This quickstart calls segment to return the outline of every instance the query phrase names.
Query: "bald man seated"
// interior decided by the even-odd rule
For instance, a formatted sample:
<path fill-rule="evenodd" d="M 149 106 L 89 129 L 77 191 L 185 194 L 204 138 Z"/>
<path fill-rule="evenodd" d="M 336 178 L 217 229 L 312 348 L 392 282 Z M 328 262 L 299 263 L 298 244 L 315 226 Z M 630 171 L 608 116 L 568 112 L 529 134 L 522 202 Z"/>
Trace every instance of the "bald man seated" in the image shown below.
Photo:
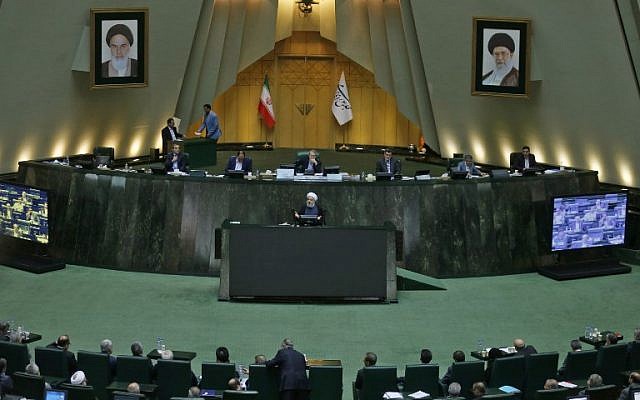
<path fill-rule="evenodd" d="M 519 338 L 515 339 L 514 338 L 513 344 L 515 348 L 517 353 L 520 355 L 527 356 L 531 354 L 536 354 L 537 352 L 538 351 L 534 347 L 530 345 L 526 345 L 524 340 Z"/>

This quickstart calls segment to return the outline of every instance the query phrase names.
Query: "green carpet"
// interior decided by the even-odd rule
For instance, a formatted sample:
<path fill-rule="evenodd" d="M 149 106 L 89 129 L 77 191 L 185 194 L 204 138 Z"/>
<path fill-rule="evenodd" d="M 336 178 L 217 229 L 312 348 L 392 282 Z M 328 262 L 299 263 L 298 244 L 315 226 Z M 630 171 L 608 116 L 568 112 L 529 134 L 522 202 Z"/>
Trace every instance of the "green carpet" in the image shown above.
<path fill-rule="evenodd" d="M 131 341 L 140 340 L 148 351 L 153 347 L 157 336 L 163 336 L 169 348 L 198 352 L 192 368 L 199 374 L 201 361 L 214 360 L 215 347 L 223 345 L 229 348 L 232 361 L 248 364 L 258 352 L 273 357 L 283 337 L 292 337 L 298 349 L 313 358 L 337 358 L 342 360 L 344 371 L 344 399 L 351 399 L 350 385 L 366 351 L 377 352 L 380 365 L 398 365 L 403 372 L 405 364 L 418 362 L 420 348 L 429 347 L 443 374 L 454 350 L 461 349 L 467 353 L 476 348 L 478 339 L 483 339 L 487 346 L 507 345 L 516 337 L 522 337 L 540 351 L 559 351 L 563 360 L 570 340 L 581 335 L 587 322 L 599 328 L 621 331 L 628 340 L 640 322 L 634 312 L 640 280 L 640 270 L 635 266 L 631 274 L 558 282 L 533 274 L 441 280 L 448 290 L 399 292 L 397 304 L 355 304 L 339 305 L 236 303 L 217 301 L 218 278 L 133 273 L 74 266 L 44 275 L 36 275 L 0 266 L 3 303 L 0 319 L 9 319 L 20 323 L 30 330 L 43 334 L 43 341 L 31 344 L 31 348 L 53 341 L 60 334 L 69 333 L 72 343 L 71 350 L 98 350 L 100 339 L 113 339 L 115 354 L 128 354 Z"/>

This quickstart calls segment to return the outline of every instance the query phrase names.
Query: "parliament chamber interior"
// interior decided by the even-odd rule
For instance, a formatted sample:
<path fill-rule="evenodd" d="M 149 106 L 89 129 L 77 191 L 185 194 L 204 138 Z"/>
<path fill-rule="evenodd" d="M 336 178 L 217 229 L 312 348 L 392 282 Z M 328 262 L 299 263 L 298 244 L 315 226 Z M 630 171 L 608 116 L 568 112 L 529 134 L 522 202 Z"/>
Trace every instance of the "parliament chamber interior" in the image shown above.
<path fill-rule="evenodd" d="M 0 0 L 0 85 L 4 93 L 0 115 L 0 275 L 4 304 L 0 312 L 0 397 L 4 400 L 180 400 L 190 398 L 257 400 L 491 399 L 640 400 L 640 321 L 636 312 L 640 279 L 640 187 L 638 131 L 640 124 L 640 7 L 637 0 L 495 1 L 469 0 L 59 0 L 45 6 L 34 0 Z M 289 371 L 279 360 L 283 351 L 303 358 L 295 387 L 285 387 Z"/>

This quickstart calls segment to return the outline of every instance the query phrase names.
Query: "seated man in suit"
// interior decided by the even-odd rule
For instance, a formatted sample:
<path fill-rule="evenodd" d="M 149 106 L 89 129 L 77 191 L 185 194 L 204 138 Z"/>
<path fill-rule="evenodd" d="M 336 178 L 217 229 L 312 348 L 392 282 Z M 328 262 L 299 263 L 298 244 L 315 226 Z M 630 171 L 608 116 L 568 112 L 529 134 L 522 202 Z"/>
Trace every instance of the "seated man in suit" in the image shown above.
<path fill-rule="evenodd" d="M 241 150 L 237 152 L 236 156 L 231 156 L 228 161 L 226 168 L 227 171 L 232 170 L 239 171 L 241 170 L 245 172 L 245 174 L 252 171 L 252 160 L 250 157 L 246 157 L 245 152 Z"/>
<path fill-rule="evenodd" d="M 360 397 L 360 392 L 363 388 L 364 374 L 364 368 L 360 368 L 362 369 L 358 370 L 354 386 L 355 386 L 356 392 Z M 376 365 L 377 361 L 377 355 L 372 352 L 366 352 L 364 360 L 363 358 L 364 367 L 371 367 Z M 358 399 L 353 399 L 356 400 Z"/>
<path fill-rule="evenodd" d="M 385 149 L 383 154 L 383 158 L 376 162 L 376 172 L 385 172 L 394 175 L 401 174 L 401 164 L 399 160 L 392 157 L 392 151 L 389 149 Z"/>
<path fill-rule="evenodd" d="M 308 154 L 297 159 L 295 165 L 295 171 L 298 173 L 313 174 L 318 173 L 322 173 L 323 169 L 322 164 L 318 157 L 318 153 L 313 149 L 308 152 Z"/>
<path fill-rule="evenodd" d="M 530 153 L 530 149 L 529 146 L 523 146 L 520 154 L 517 155 L 511 168 L 517 170 L 522 171 L 526 169 L 534 168 L 538 167 L 534 155 Z"/>
<path fill-rule="evenodd" d="M 188 158 L 181 150 L 181 146 L 175 142 L 172 147 L 172 151 L 165 156 L 165 168 L 166 172 L 180 171 L 183 172 L 189 172 Z"/>
<path fill-rule="evenodd" d="M 575 339 L 574 339 L 569 342 L 571 343 L 570 344 L 571 352 L 577 352 L 582 351 L 582 346 L 579 340 Z M 559 369 L 558 372 L 558 376 L 561 377 L 563 376 L 566 370 L 567 364 L 567 357 L 565 357 L 565 358 L 562 365 Z"/>
<path fill-rule="evenodd" d="M 306 197 L 307 199 L 304 205 L 300 208 L 299 212 L 294 210 L 294 218 L 297 223 L 300 223 L 302 220 L 301 216 L 303 215 L 312 216 L 316 217 L 313 223 L 308 223 L 311 225 L 320 225 L 324 224 L 324 212 L 322 208 L 317 204 L 318 196 L 313 192 L 309 192 Z"/>
<path fill-rule="evenodd" d="M 468 154 L 464 154 L 464 160 L 459 163 L 456 169 L 458 171 L 466 172 L 470 175 L 481 176 L 487 175 L 485 173 L 481 172 L 479 168 L 475 166 L 472 155 Z"/>
<path fill-rule="evenodd" d="M 167 121 L 167 126 L 161 130 L 162 140 L 162 153 L 163 155 L 168 153 L 170 144 L 171 141 L 184 138 L 182 134 L 177 131 L 179 130 L 175 127 L 175 123 L 173 118 L 169 118 Z"/>
<path fill-rule="evenodd" d="M 67 363 L 68 371 L 70 376 L 74 374 L 77 370 L 77 361 L 74 354 L 68 350 L 70 345 L 70 339 L 68 335 L 62 335 L 58 337 L 57 341 L 50 344 L 45 347 L 52 348 L 61 350 L 64 352 Z"/>
<path fill-rule="evenodd" d="M 526 345 L 524 340 L 519 338 L 515 338 L 517 339 L 514 339 L 513 344 L 518 355 L 522 355 L 527 356 L 531 354 L 536 354 L 537 352 L 538 351 L 534 347 L 530 345 Z"/>
<path fill-rule="evenodd" d="M 465 356 L 464 352 L 460 350 L 457 350 L 452 354 L 453 362 L 451 366 L 449 366 L 446 372 L 440 380 L 440 383 L 443 388 L 443 392 L 445 392 L 448 386 L 452 381 L 452 365 L 458 362 L 465 362 Z"/>

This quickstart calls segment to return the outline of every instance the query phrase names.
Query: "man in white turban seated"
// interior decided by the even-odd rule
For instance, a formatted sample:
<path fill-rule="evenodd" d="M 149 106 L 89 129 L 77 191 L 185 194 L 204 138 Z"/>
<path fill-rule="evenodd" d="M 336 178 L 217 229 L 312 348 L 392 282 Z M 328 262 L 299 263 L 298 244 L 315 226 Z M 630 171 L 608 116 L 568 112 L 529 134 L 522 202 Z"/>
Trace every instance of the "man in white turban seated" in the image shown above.
<path fill-rule="evenodd" d="M 296 222 L 301 225 L 324 225 L 324 213 L 322 208 L 318 204 L 318 195 L 313 192 L 309 192 L 306 196 L 306 203 L 301 207 L 299 211 L 294 211 L 294 217 Z"/>

